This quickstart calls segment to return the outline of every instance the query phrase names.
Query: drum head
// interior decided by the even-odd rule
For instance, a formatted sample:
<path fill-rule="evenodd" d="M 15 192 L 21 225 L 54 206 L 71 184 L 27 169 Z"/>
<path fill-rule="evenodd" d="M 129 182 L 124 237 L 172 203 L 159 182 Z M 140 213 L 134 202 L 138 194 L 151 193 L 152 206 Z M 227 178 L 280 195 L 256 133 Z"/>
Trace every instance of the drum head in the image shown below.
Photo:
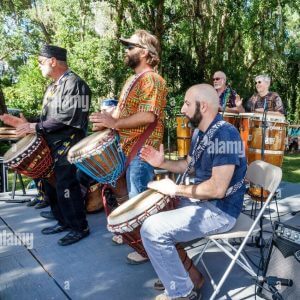
<path fill-rule="evenodd" d="M 29 134 L 23 138 L 15 144 L 5 153 L 4 157 L 4 161 L 5 163 L 17 157 L 25 151 L 34 144 L 38 137 L 34 134 Z"/>
<path fill-rule="evenodd" d="M 286 120 L 284 115 L 272 114 L 272 112 L 268 112 L 266 116 L 266 120 L 270 122 L 282 123 L 286 123 Z"/>
<path fill-rule="evenodd" d="M 221 112 L 218 113 L 222 115 L 225 117 L 239 117 L 239 114 L 235 113 L 232 113 L 224 112 L 224 114 Z"/>
<path fill-rule="evenodd" d="M 254 113 L 240 113 L 239 116 L 243 118 L 244 117 L 245 118 L 249 118 L 254 116 Z"/>
<path fill-rule="evenodd" d="M 286 120 L 284 115 L 281 115 L 270 112 L 267 112 L 266 116 L 266 120 L 269 122 L 283 123 L 286 124 Z M 246 118 L 250 118 L 254 120 L 257 120 L 262 121 L 263 117 L 263 113 L 259 113 L 255 112 L 256 113 L 241 113 L 240 116 Z"/>
<path fill-rule="evenodd" d="M 147 190 L 142 193 L 132 198 L 121 205 L 117 208 L 108 216 L 107 221 L 109 225 L 116 225 L 124 223 L 137 217 L 142 214 L 156 204 L 160 200 L 165 196 L 162 194 L 152 190 Z"/>
<path fill-rule="evenodd" d="M 68 159 L 71 160 L 87 155 L 87 154 L 92 152 L 102 144 L 106 141 L 111 140 L 113 139 L 114 135 L 112 130 L 111 129 L 107 129 L 102 131 L 94 133 L 89 136 L 86 137 L 72 147 L 71 148 L 68 153 Z"/>

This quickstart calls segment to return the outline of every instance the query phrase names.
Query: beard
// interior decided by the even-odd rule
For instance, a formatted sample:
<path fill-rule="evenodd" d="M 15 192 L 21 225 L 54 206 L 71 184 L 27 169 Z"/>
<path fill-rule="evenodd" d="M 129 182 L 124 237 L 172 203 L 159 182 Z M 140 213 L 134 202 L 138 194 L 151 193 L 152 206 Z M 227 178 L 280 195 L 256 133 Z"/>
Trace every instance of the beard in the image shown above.
<path fill-rule="evenodd" d="M 41 70 L 42 76 L 46 78 L 47 76 L 48 78 L 51 73 L 53 69 L 51 66 L 47 65 L 43 65 L 42 67 L 41 65 Z"/>
<path fill-rule="evenodd" d="M 222 87 L 222 83 L 215 83 L 214 86 L 215 89 L 220 89 Z"/>
<path fill-rule="evenodd" d="M 125 56 L 125 64 L 129 67 L 133 69 L 135 69 L 140 63 L 141 62 L 139 52 L 131 55 L 126 54 L 128 55 Z"/>
<path fill-rule="evenodd" d="M 200 111 L 200 103 L 198 102 L 196 102 L 196 107 L 193 117 L 191 117 L 189 121 L 190 121 L 190 124 L 194 127 L 192 128 L 197 128 L 199 125 L 203 117 L 201 112 Z"/>

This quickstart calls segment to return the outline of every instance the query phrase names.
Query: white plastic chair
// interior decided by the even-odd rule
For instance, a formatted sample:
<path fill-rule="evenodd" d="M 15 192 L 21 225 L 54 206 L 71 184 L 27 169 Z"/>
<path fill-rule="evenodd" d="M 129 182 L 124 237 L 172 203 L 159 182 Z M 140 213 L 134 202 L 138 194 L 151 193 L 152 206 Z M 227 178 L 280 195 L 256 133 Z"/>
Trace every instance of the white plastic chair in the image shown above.
<path fill-rule="evenodd" d="M 282 172 L 281 168 L 259 160 L 256 160 L 249 165 L 246 175 L 248 181 L 269 191 L 270 193 L 260 212 L 254 220 L 242 213 L 240 214 L 234 227 L 229 232 L 214 235 L 206 237 L 207 241 L 198 259 L 200 259 L 209 277 L 215 293 L 211 295 L 210 300 L 214 300 L 231 271 L 235 263 L 236 263 L 252 276 L 256 276 L 256 273 L 241 252 L 244 248 L 248 239 L 259 231 L 258 223 L 270 201 L 271 201 L 281 181 L 282 176 Z M 231 259 L 231 261 L 218 284 L 215 283 L 212 276 L 203 260 L 203 255 L 208 247 L 212 243 L 214 244 L 219 248 Z M 242 244 L 240 245 L 238 249 L 231 245 L 229 240 L 235 238 L 243 238 Z M 223 246 L 227 246 L 227 249 Z"/>

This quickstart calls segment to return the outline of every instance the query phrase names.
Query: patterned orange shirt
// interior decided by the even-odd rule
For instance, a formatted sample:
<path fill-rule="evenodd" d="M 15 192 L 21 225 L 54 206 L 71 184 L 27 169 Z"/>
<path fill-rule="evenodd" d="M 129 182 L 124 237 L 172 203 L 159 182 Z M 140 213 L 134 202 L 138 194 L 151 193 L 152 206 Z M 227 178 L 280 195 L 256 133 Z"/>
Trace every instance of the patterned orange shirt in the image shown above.
<path fill-rule="evenodd" d="M 126 92 L 131 83 L 135 80 L 136 75 L 130 77 L 126 82 L 122 90 L 119 103 L 117 109 L 120 119 L 128 117 L 138 112 L 152 112 L 157 116 L 158 122 L 156 127 L 144 144 L 153 146 L 154 148 L 158 150 L 161 143 L 162 143 L 164 130 L 164 111 L 166 104 L 167 89 L 165 80 L 161 76 L 154 72 L 148 72 L 140 77 L 130 91 L 126 99 L 123 99 Z M 131 152 L 134 145 L 142 133 L 144 132 L 148 125 L 144 125 L 136 128 L 129 128 L 119 129 L 120 143 L 123 150 L 126 156 Z"/>

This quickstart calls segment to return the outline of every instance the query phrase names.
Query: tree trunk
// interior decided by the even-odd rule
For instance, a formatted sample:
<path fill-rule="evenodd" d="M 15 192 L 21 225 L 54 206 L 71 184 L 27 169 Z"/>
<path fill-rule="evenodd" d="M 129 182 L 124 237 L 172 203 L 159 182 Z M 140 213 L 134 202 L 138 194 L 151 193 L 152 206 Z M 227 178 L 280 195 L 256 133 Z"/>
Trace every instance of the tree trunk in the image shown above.
<path fill-rule="evenodd" d="M 7 113 L 7 108 L 5 102 L 4 93 L 3 93 L 1 85 L 0 86 L 0 115 L 5 114 L 3 113 Z"/>

